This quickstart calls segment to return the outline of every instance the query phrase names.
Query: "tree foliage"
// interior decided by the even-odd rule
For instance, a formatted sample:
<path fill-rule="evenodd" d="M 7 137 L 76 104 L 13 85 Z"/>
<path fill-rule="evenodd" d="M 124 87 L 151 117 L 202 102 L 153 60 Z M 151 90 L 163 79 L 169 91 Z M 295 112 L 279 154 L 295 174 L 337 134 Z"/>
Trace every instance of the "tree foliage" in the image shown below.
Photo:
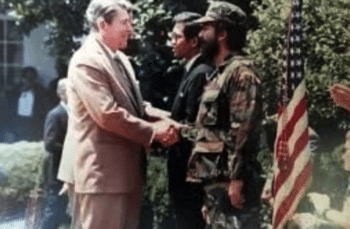
<path fill-rule="evenodd" d="M 155 105 L 165 109 L 170 109 L 172 101 L 176 92 L 181 73 L 176 66 L 178 65 L 174 60 L 171 48 L 167 45 L 167 41 L 169 41 L 168 34 L 171 30 L 172 24 L 172 16 L 179 12 L 187 10 L 194 11 L 204 14 L 208 4 L 207 0 L 195 0 L 191 1 L 177 0 L 131 0 L 138 8 L 135 19 L 136 30 L 140 36 L 136 43 L 131 43 L 131 48 L 130 53 L 135 57 L 138 75 L 141 82 L 141 89 L 144 97 Z M 84 27 L 84 13 L 90 0 L 15 0 L 11 1 L 1 0 L 0 1 L 6 8 L 10 9 L 16 20 L 19 27 L 24 33 L 29 34 L 32 30 L 41 25 L 45 25 L 50 32 L 49 36 L 45 38 L 47 44 L 56 61 L 56 69 L 59 76 L 64 76 L 68 62 L 72 54 L 80 45 L 80 38 L 88 32 L 86 27 Z M 245 10 L 250 11 L 250 2 L 255 0 L 244 1 L 240 0 L 229 0 L 239 5 Z"/>
<path fill-rule="evenodd" d="M 325 1 L 321 0 L 304 0 L 303 11 L 303 29 L 305 41 L 304 49 L 306 64 L 306 79 L 309 101 L 309 113 L 312 125 L 319 124 L 328 119 L 339 121 L 344 117 L 338 108 L 337 110 L 329 97 L 328 86 L 332 83 L 340 82 L 349 85 L 350 81 L 350 51 L 349 47 L 350 37 L 350 2 L 346 0 Z M 276 112 L 276 104 L 277 94 L 281 78 L 285 70 L 283 66 L 285 58 L 284 52 L 290 6 L 290 1 L 274 0 L 263 0 L 261 4 L 256 6 L 254 14 L 258 20 L 259 26 L 256 30 L 250 33 L 248 38 L 249 44 L 247 49 L 248 53 L 254 56 L 262 69 L 264 85 L 264 94 L 266 103 L 268 106 L 267 113 L 272 114 Z"/>
<path fill-rule="evenodd" d="M 86 33 L 86 27 L 84 27 L 84 16 L 85 10 L 89 1 L 87 0 L 16 0 L 10 1 L 4 0 L 0 0 L 1 3 L 5 5 L 5 7 L 11 10 L 11 14 L 15 17 L 19 29 L 26 34 L 28 34 L 34 29 L 41 25 L 45 25 L 50 33 L 48 37 L 44 38 L 52 54 L 56 61 L 56 69 L 59 74 L 63 74 L 70 57 L 80 44 L 77 39 Z"/>

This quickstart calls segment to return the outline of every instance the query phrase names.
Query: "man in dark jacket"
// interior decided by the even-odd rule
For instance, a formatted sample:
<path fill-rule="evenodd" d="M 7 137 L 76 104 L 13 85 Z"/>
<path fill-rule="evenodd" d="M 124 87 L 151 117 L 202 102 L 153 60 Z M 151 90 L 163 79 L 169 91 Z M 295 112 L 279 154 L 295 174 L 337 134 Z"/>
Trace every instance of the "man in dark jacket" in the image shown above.
<path fill-rule="evenodd" d="M 44 137 L 45 149 L 49 154 L 48 189 L 48 196 L 44 211 L 43 223 L 42 228 L 45 229 L 58 228 L 60 224 L 66 219 L 66 214 L 67 200 L 66 196 L 59 196 L 59 191 L 61 190 L 63 183 L 56 179 L 62 152 L 63 145 L 67 130 L 68 112 L 66 92 L 66 87 L 68 80 L 67 78 L 63 78 L 58 83 L 57 90 L 57 94 L 60 99 L 60 103 L 50 111 L 46 117 L 44 128 Z"/>
<path fill-rule="evenodd" d="M 45 115 L 46 115 L 49 108 L 49 103 L 46 97 L 46 91 L 43 86 L 39 84 L 38 79 L 38 75 L 37 70 L 33 67 L 27 67 L 23 69 L 23 85 L 21 85 L 19 89 L 14 89 L 12 95 L 15 99 L 15 101 L 10 101 L 10 104 L 13 115 L 14 129 L 18 137 L 18 140 L 37 141 L 41 140 Z"/>
<path fill-rule="evenodd" d="M 201 17 L 198 13 L 184 12 L 179 14 L 174 18 L 175 24 L 172 35 L 172 45 L 175 56 L 185 60 L 184 72 L 171 112 L 171 118 L 179 122 L 192 125 L 196 118 L 199 104 L 199 98 L 202 93 L 204 85 L 206 84 L 206 79 L 213 70 L 211 66 L 207 64 L 205 58 L 200 54 L 199 41 L 197 36 L 200 30 L 200 26 L 191 24 L 191 21 L 195 20 Z M 168 154 L 169 190 L 176 220 L 176 229 L 197 229 L 204 228 L 205 224 L 201 215 L 202 197 L 202 189 L 200 185 L 185 182 L 186 169 L 188 160 L 192 147 L 191 142 L 184 139 L 169 149 Z"/>

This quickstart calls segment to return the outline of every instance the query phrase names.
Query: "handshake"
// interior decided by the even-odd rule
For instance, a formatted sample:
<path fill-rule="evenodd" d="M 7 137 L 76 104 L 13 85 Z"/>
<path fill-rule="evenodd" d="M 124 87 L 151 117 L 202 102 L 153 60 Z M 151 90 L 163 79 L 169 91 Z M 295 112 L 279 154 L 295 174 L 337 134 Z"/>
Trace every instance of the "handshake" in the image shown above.
<path fill-rule="evenodd" d="M 170 119 L 163 119 L 161 120 L 153 123 L 153 128 L 155 132 L 152 144 L 153 147 L 159 147 L 160 144 L 163 147 L 167 147 L 171 146 L 180 141 L 181 137 L 180 138 L 182 128 L 185 126 L 181 124 L 174 121 Z"/>

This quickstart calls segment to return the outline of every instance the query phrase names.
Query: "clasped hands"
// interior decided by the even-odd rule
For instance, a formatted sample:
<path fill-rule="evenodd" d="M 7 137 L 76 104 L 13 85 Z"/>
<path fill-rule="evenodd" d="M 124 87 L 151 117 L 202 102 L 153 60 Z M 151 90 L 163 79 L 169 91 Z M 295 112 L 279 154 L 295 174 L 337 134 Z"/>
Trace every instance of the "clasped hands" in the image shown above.
<path fill-rule="evenodd" d="M 159 121 L 158 121 L 153 124 L 153 128 L 155 132 L 154 138 L 153 141 L 159 143 L 164 147 L 168 147 L 180 141 L 180 132 L 183 125 L 180 124 L 170 119 L 164 119 Z"/>

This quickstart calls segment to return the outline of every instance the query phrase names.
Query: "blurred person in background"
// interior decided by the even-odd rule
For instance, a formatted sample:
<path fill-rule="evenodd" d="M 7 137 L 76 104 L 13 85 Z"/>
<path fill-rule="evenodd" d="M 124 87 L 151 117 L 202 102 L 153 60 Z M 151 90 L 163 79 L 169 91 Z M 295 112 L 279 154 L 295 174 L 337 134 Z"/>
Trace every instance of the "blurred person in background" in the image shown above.
<path fill-rule="evenodd" d="M 44 139 L 45 149 L 49 154 L 48 186 L 47 189 L 48 197 L 44 209 L 43 216 L 42 229 L 57 229 L 62 222 L 67 222 L 68 217 L 66 213 L 68 200 L 66 196 L 58 195 L 63 185 L 63 182 L 58 180 L 57 177 L 59 165 L 61 158 L 64 140 L 66 136 L 69 110 L 67 106 L 67 99 L 66 90 L 68 82 L 68 78 L 63 78 L 58 81 L 57 86 L 57 95 L 61 102 L 47 114 L 44 127 Z"/>
<path fill-rule="evenodd" d="M 33 67 L 27 67 L 23 69 L 23 83 L 18 92 L 16 96 L 16 100 L 14 124 L 14 129 L 17 135 L 18 140 L 37 141 L 41 140 L 43 135 L 43 128 L 45 116 L 49 108 L 49 103 L 47 99 L 47 93 L 43 86 L 42 87 L 38 81 L 38 75 L 37 70 Z"/>

